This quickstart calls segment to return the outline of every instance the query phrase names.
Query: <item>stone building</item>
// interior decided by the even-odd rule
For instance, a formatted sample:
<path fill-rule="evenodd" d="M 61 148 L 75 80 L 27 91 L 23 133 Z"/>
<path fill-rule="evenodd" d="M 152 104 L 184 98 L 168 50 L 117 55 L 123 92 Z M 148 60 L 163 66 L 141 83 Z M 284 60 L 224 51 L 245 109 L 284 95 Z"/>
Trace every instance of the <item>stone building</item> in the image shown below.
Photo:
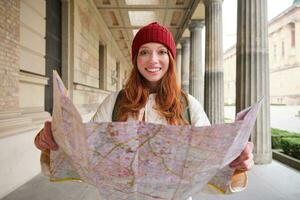
<path fill-rule="evenodd" d="M 268 25 L 269 30 L 268 34 L 269 40 L 270 89 L 270 100 L 271 104 L 300 105 L 300 80 L 299 82 L 300 71 L 300 5 L 299 1 L 294 1 L 293 5 L 288 8 L 270 21 Z M 225 104 L 230 105 L 235 104 L 235 81 L 236 79 L 235 74 L 236 50 L 234 46 L 225 51 L 224 56 L 224 96 Z"/>
<path fill-rule="evenodd" d="M 133 0 L 0 0 L 0 164 L 0 199 L 39 173 L 40 169 L 39 159 L 40 153 L 33 145 L 34 137 L 43 125 L 44 120 L 50 119 L 52 107 L 52 70 L 57 70 L 69 91 L 69 95 L 80 112 L 84 121 L 88 121 L 104 98 L 112 92 L 121 89 L 130 73 L 131 67 L 130 47 L 134 34 L 138 28 L 153 21 L 157 21 L 169 28 L 178 44 L 177 59 L 177 71 L 182 88 L 196 97 L 204 106 L 206 112 L 212 124 L 222 123 L 224 114 L 223 85 L 222 11 L 222 0 L 175 0 L 167 1 L 155 0 L 149 1 Z M 266 0 L 261 0 L 258 5 L 254 0 L 249 3 L 244 0 L 239 0 L 238 5 L 244 8 L 245 13 L 238 11 L 239 19 L 245 19 L 238 27 L 241 33 L 248 31 L 253 38 L 265 38 L 266 32 L 254 30 L 267 30 L 266 19 L 263 14 L 266 13 Z M 256 163 L 262 164 L 271 162 L 271 151 L 270 140 L 268 102 L 268 97 L 264 103 L 258 125 L 253 132 L 252 138 L 255 145 L 254 152 L 256 159 Z M 264 62 L 268 59 L 264 41 L 258 41 L 258 46 L 253 50 L 252 54 L 245 57 L 241 49 L 238 57 L 246 63 L 254 59 L 256 54 L 264 53 L 258 58 Z M 261 82 L 259 78 L 269 78 L 264 74 L 258 78 L 257 83 L 249 83 L 245 80 L 241 80 L 241 91 L 246 90 L 250 87 L 254 92 L 263 88 L 268 88 L 268 83 Z M 247 107 L 260 98 L 252 93 L 246 92 L 238 96 L 239 99 L 248 99 L 239 108 Z M 206 32 L 205 58 L 202 59 L 201 38 L 201 31 L 205 26 Z M 241 42 L 240 49 L 249 48 L 248 39 L 242 36 L 237 40 Z M 261 22 L 253 25 L 248 19 L 252 17 Z M 263 65 L 257 72 L 268 69 L 268 65 Z M 244 77 L 246 72 L 241 72 L 238 77 Z M 263 90 L 262 95 L 268 95 L 268 90 Z M 250 8 L 254 8 L 256 12 L 250 12 Z M 251 30 L 244 29 L 251 26 Z"/>

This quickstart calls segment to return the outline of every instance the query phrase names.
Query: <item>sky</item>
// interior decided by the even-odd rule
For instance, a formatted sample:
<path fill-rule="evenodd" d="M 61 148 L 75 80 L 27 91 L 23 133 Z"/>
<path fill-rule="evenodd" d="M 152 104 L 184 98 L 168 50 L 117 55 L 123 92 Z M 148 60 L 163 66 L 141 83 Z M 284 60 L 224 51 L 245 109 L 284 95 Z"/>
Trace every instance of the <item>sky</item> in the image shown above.
<path fill-rule="evenodd" d="M 223 47 L 224 51 L 234 45 L 236 41 L 236 33 L 237 13 L 237 0 L 224 0 L 223 3 Z M 268 20 L 270 20 L 292 5 L 293 1 L 294 0 L 267 0 L 268 5 Z"/>

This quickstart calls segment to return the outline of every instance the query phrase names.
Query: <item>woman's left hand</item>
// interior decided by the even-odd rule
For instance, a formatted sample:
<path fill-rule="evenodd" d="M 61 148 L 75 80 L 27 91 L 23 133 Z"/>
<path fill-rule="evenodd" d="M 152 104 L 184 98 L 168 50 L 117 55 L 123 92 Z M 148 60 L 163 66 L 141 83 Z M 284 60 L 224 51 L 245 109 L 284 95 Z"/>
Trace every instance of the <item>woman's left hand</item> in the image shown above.
<path fill-rule="evenodd" d="M 245 171 L 246 171 L 250 170 L 253 166 L 254 164 L 253 157 L 254 157 L 252 153 L 253 149 L 253 144 L 252 142 L 248 142 L 241 154 L 232 162 L 231 162 L 229 166 L 234 169 Z"/>

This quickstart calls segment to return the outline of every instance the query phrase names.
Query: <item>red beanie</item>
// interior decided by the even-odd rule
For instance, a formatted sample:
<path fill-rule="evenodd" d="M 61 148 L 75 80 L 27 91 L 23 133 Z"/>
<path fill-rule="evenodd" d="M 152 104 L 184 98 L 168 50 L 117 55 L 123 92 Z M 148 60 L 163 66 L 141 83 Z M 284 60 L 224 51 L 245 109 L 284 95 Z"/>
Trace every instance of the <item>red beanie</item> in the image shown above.
<path fill-rule="evenodd" d="M 138 52 L 139 49 L 143 44 L 151 42 L 155 42 L 160 43 L 166 46 L 172 55 L 175 60 L 176 58 L 176 45 L 174 41 L 173 37 L 170 31 L 165 27 L 156 22 L 147 25 L 141 28 L 136 34 L 133 40 L 131 49 L 132 51 L 132 63 L 134 58 Z"/>

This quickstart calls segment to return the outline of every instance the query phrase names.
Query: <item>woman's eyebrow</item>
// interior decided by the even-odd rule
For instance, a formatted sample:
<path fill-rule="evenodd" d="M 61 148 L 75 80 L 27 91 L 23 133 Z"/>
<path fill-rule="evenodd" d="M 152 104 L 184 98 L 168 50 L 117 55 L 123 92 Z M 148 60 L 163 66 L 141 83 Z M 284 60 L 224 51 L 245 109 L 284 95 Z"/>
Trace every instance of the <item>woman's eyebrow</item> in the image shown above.
<path fill-rule="evenodd" d="M 139 48 L 141 49 L 150 49 L 147 47 L 143 46 L 141 47 Z"/>
<path fill-rule="evenodd" d="M 161 48 L 166 49 L 168 49 L 163 45 L 158 46 L 156 49 L 163 49 Z"/>
<path fill-rule="evenodd" d="M 162 48 L 167 49 L 164 45 L 160 45 L 160 46 L 155 47 L 155 49 L 158 49 Z M 146 46 L 141 46 L 140 49 L 144 48 L 148 49 L 152 49 L 150 47 Z"/>
<path fill-rule="evenodd" d="M 158 50 L 169 50 L 165 47 L 160 47 L 162 48 L 158 48 Z"/>

